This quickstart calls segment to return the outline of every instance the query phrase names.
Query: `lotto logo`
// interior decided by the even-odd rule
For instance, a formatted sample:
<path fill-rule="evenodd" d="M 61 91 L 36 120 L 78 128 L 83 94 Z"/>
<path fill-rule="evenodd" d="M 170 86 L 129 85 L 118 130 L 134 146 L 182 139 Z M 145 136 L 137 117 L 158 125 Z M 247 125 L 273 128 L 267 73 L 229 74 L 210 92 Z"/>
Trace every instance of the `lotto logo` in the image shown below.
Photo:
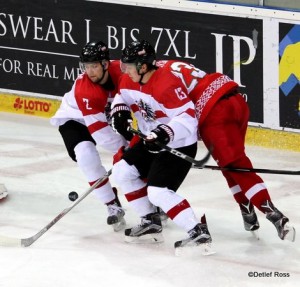
<path fill-rule="evenodd" d="M 37 111 L 44 112 L 49 112 L 51 104 L 43 101 L 23 99 L 19 97 L 15 99 L 14 105 L 13 105 L 16 110 L 22 109 L 33 112 Z"/>

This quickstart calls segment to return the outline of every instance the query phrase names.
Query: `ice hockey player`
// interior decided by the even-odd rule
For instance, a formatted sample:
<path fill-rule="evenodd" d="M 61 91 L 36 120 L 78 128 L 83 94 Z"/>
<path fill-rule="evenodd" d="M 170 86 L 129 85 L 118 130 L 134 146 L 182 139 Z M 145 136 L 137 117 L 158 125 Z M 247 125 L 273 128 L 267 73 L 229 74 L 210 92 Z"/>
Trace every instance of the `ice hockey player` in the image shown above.
<path fill-rule="evenodd" d="M 103 165 L 98 151 L 97 146 L 101 147 L 109 151 L 113 154 L 122 146 L 126 146 L 127 142 L 124 138 L 113 131 L 110 125 L 110 105 L 117 91 L 119 79 L 122 73 L 120 67 L 120 61 L 111 61 L 107 45 L 101 41 L 91 41 L 84 46 L 80 55 L 80 65 L 83 72 L 75 81 L 71 90 L 64 95 L 59 109 L 50 121 L 52 125 L 57 126 L 61 135 L 68 153 L 72 160 L 75 161 L 91 186 L 107 172 Z M 94 193 L 101 202 L 107 205 L 108 213 L 107 224 L 112 225 L 115 231 L 117 231 L 125 227 L 124 212 L 117 195 L 116 190 L 111 185 L 108 179 L 94 190 Z"/>
<path fill-rule="evenodd" d="M 249 117 L 249 109 L 248 105 L 238 89 L 238 84 L 231 79 L 226 75 L 219 73 L 207 73 L 193 66 L 186 63 L 165 63 L 170 66 L 176 76 L 183 80 L 189 90 L 188 95 L 195 105 L 198 122 L 198 128 L 199 136 L 207 148 L 212 147 L 212 156 L 220 167 L 237 168 L 253 168 L 252 162 L 245 152 L 245 139 Z M 262 178 L 253 172 L 242 172 L 224 171 L 222 172 L 233 195 L 240 208 L 244 223 L 245 230 L 250 231 L 256 231 L 259 227 L 259 223 L 253 206 L 264 213 L 269 221 L 274 224 L 280 239 L 285 240 L 295 241 L 295 229 L 288 224 L 289 219 L 274 206 L 267 188 Z"/>
<path fill-rule="evenodd" d="M 245 100 L 238 90 L 238 85 L 226 75 L 219 73 L 213 73 L 209 74 L 190 64 L 179 61 L 160 61 L 154 66 L 140 61 L 138 57 L 132 60 L 129 47 L 123 54 L 122 61 L 128 62 L 128 72 L 130 77 L 140 77 L 140 83 L 151 77 L 148 84 L 155 83 L 153 91 L 148 92 L 152 97 L 156 93 L 163 97 L 167 94 L 164 90 L 158 90 L 168 82 L 162 75 L 165 73 L 173 75 L 181 81 L 182 85 L 176 91 L 178 98 L 183 98 L 187 96 L 195 103 L 196 114 L 198 121 L 198 134 L 208 149 L 212 147 L 212 156 L 220 167 L 241 168 L 253 168 L 252 164 L 245 152 L 245 138 L 249 116 L 249 108 Z M 259 223 L 253 206 L 264 213 L 269 221 L 274 224 L 280 239 L 295 241 L 295 229 L 288 224 L 289 219 L 275 207 L 265 184 L 261 177 L 253 172 L 241 172 L 223 171 L 224 176 L 233 195 L 240 208 L 246 231 L 253 231 L 259 229 Z M 136 43 L 136 54 L 147 55 L 147 51 L 143 47 L 144 40 Z M 172 105 L 173 99 L 169 98 L 166 107 Z M 131 109 L 138 109 L 137 105 L 132 105 Z M 158 117 L 162 117 L 162 113 L 154 113 Z M 155 137 L 161 141 L 160 133 Z M 155 52 L 151 59 L 155 59 Z M 139 104 L 143 104 L 142 100 Z"/>
<path fill-rule="evenodd" d="M 175 76 L 169 68 L 157 68 L 155 58 L 155 52 L 152 46 L 146 41 L 139 41 L 128 44 L 123 51 L 121 60 L 126 73 L 121 79 L 119 92 L 114 99 L 112 106 L 112 128 L 130 141 L 132 135 L 127 129 L 130 124 L 131 118 L 130 108 L 133 111 L 138 123 L 138 127 L 144 134 L 148 135 L 146 141 L 140 141 L 130 149 L 123 154 L 123 158 L 113 166 L 113 177 L 116 184 L 120 186 L 131 207 L 135 210 L 141 219 L 141 224 L 125 230 L 125 242 L 159 242 L 163 241 L 162 232 L 162 225 L 156 206 L 162 209 L 174 223 L 183 229 L 188 233 L 188 238 L 175 242 L 175 247 L 192 246 L 203 246 L 211 243 L 211 239 L 204 213 L 200 219 L 195 214 L 189 202 L 176 192 L 185 178 L 191 167 L 190 163 L 166 151 L 161 150 L 153 141 L 157 141 L 176 149 L 194 158 L 197 151 L 197 120 L 195 116 L 195 109 L 193 104 L 186 94 L 186 89 L 181 80 Z M 142 179 L 147 178 L 147 183 Z"/>

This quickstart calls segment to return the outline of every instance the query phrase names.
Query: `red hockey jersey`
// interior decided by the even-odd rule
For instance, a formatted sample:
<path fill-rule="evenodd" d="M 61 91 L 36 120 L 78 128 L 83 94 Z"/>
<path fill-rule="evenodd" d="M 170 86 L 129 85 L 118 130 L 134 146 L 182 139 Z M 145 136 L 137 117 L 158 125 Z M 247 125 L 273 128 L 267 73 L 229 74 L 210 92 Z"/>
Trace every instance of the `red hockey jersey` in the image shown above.
<path fill-rule="evenodd" d="M 122 146 L 126 145 L 126 141 L 119 135 L 113 131 L 109 124 L 109 115 L 110 109 L 106 110 L 112 101 L 117 91 L 120 78 L 122 74 L 119 61 L 111 61 L 109 68 L 109 73 L 115 89 L 109 91 L 105 89 L 97 83 L 93 83 L 88 77 L 85 72 L 76 79 L 71 90 L 64 95 L 60 108 L 51 120 L 51 123 L 55 125 L 60 125 L 71 119 L 78 121 L 86 125 L 97 144 L 110 151 L 115 152 Z"/>
<path fill-rule="evenodd" d="M 215 103 L 224 95 L 229 93 L 235 89 L 238 88 L 238 84 L 231 79 L 226 75 L 219 73 L 213 73 L 209 74 L 190 64 L 184 62 L 174 61 L 161 61 L 157 64 L 162 67 L 169 66 L 172 73 L 181 80 L 187 91 L 188 97 L 192 100 L 195 105 L 196 110 L 196 114 L 199 121 L 200 126 Z"/>

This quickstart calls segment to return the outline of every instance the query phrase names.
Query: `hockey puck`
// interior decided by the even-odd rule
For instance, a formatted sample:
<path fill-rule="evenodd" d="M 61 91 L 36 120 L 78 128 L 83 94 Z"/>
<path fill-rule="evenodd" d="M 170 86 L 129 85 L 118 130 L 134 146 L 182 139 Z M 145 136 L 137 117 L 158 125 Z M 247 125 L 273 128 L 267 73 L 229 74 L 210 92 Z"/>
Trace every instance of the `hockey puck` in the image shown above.
<path fill-rule="evenodd" d="M 70 192 L 68 196 L 69 198 L 69 200 L 74 201 L 78 198 L 78 193 L 74 191 L 73 191 L 71 192 Z"/>

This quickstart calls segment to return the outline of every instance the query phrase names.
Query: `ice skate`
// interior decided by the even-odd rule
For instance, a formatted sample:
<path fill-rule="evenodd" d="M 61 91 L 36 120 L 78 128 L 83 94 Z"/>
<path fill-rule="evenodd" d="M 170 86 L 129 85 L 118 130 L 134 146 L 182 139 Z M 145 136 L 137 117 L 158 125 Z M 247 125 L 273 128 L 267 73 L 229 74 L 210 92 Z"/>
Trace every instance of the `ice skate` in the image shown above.
<path fill-rule="evenodd" d="M 216 253 L 212 250 L 211 245 L 212 239 L 207 226 L 205 216 L 203 216 L 201 220 L 201 223 L 197 224 L 193 229 L 188 232 L 189 238 L 185 239 L 175 242 L 174 246 L 175 248 L 175 254 L 178 256 L 182 255 L 183 251 L 183 249 L 188 248 L 193 248 L 194 250 L 199 249 L 203 255 L 210 255 Z"/>
<path fill-rule="evenodd" d="M 107 223 L 108 225 L 112 225 L 113 228 L 116 232 L 121 230 L 125 228 L 126 224 L 126 222 L 124 218 L 125 212 L 123 208 L 114 203 L 107 206 L 108 208 L 108 213 L 109 215 L 107 219 Z"/>
<path fill-rule="evenodd" d="M 244 224 L 244 227 L 246 231 L 250 231 L 255 238 L 259 239 L 258 230 L 260 226 L 258 221 L 257 216 L 255 212 L 253 204 L 249 201 L 248 203 L 244 204 L 239 204 L 243 220 Z"/>
<path fill-rule="evenodd" d="M 151 213 L 141 218 L 141 224 L 138 225 L 132 228 L 126 229 L 125 230 L 125 242 L 132 243 L 156 243 L 163 242 L 164 240 L 162 234 L 162 226 L 159 214 L 157 213 Z"/>
<path fill-rule="evenodd" d="M 157 207 L 157 211 L 159 214 L 161 221 L 163 227 L 166 227 L 167 226 L 168 218 L 169 218 L 167 214 L 159 207 Z"/>
<path fill-rule="evenodd" d="M 112 187 L 114 194 L 115 192 L 115 197 L 114 201 L 110 204 L 108 204 L 108 214 L 107 223 L 108 225 L 112 225 L 113 228 L 116 232 L 121 230 L 125 228 L 126 224 L 126 222 L 124 218 L 125 214 L 125 212 L 119 200 L 117 193 L 117 190 L 114 186 L 113 189 Z"/>
<path fill-rule="evenodd" d="M 271 201 L 266 201 L 262 206 L 262 207 L 265 211 L 266 215 L 266 217 L 269 221 L 273 223 L 277 231 L 279 238 L 283 240 L 288 240 L 294 242 L 295 240 L 296 232 L 294 227 L 293 226 L 289 226 L 288 221 L 289 223 L 289 219 L 285 216 L 276 208 L 274 206 Z"/>
<path fill-rule="evenodd" d="M 0 200 L 5 198 L 6 196 L 7 198 L 8 193 L 6 188 L 5 185 L 0 183 Z"/>

